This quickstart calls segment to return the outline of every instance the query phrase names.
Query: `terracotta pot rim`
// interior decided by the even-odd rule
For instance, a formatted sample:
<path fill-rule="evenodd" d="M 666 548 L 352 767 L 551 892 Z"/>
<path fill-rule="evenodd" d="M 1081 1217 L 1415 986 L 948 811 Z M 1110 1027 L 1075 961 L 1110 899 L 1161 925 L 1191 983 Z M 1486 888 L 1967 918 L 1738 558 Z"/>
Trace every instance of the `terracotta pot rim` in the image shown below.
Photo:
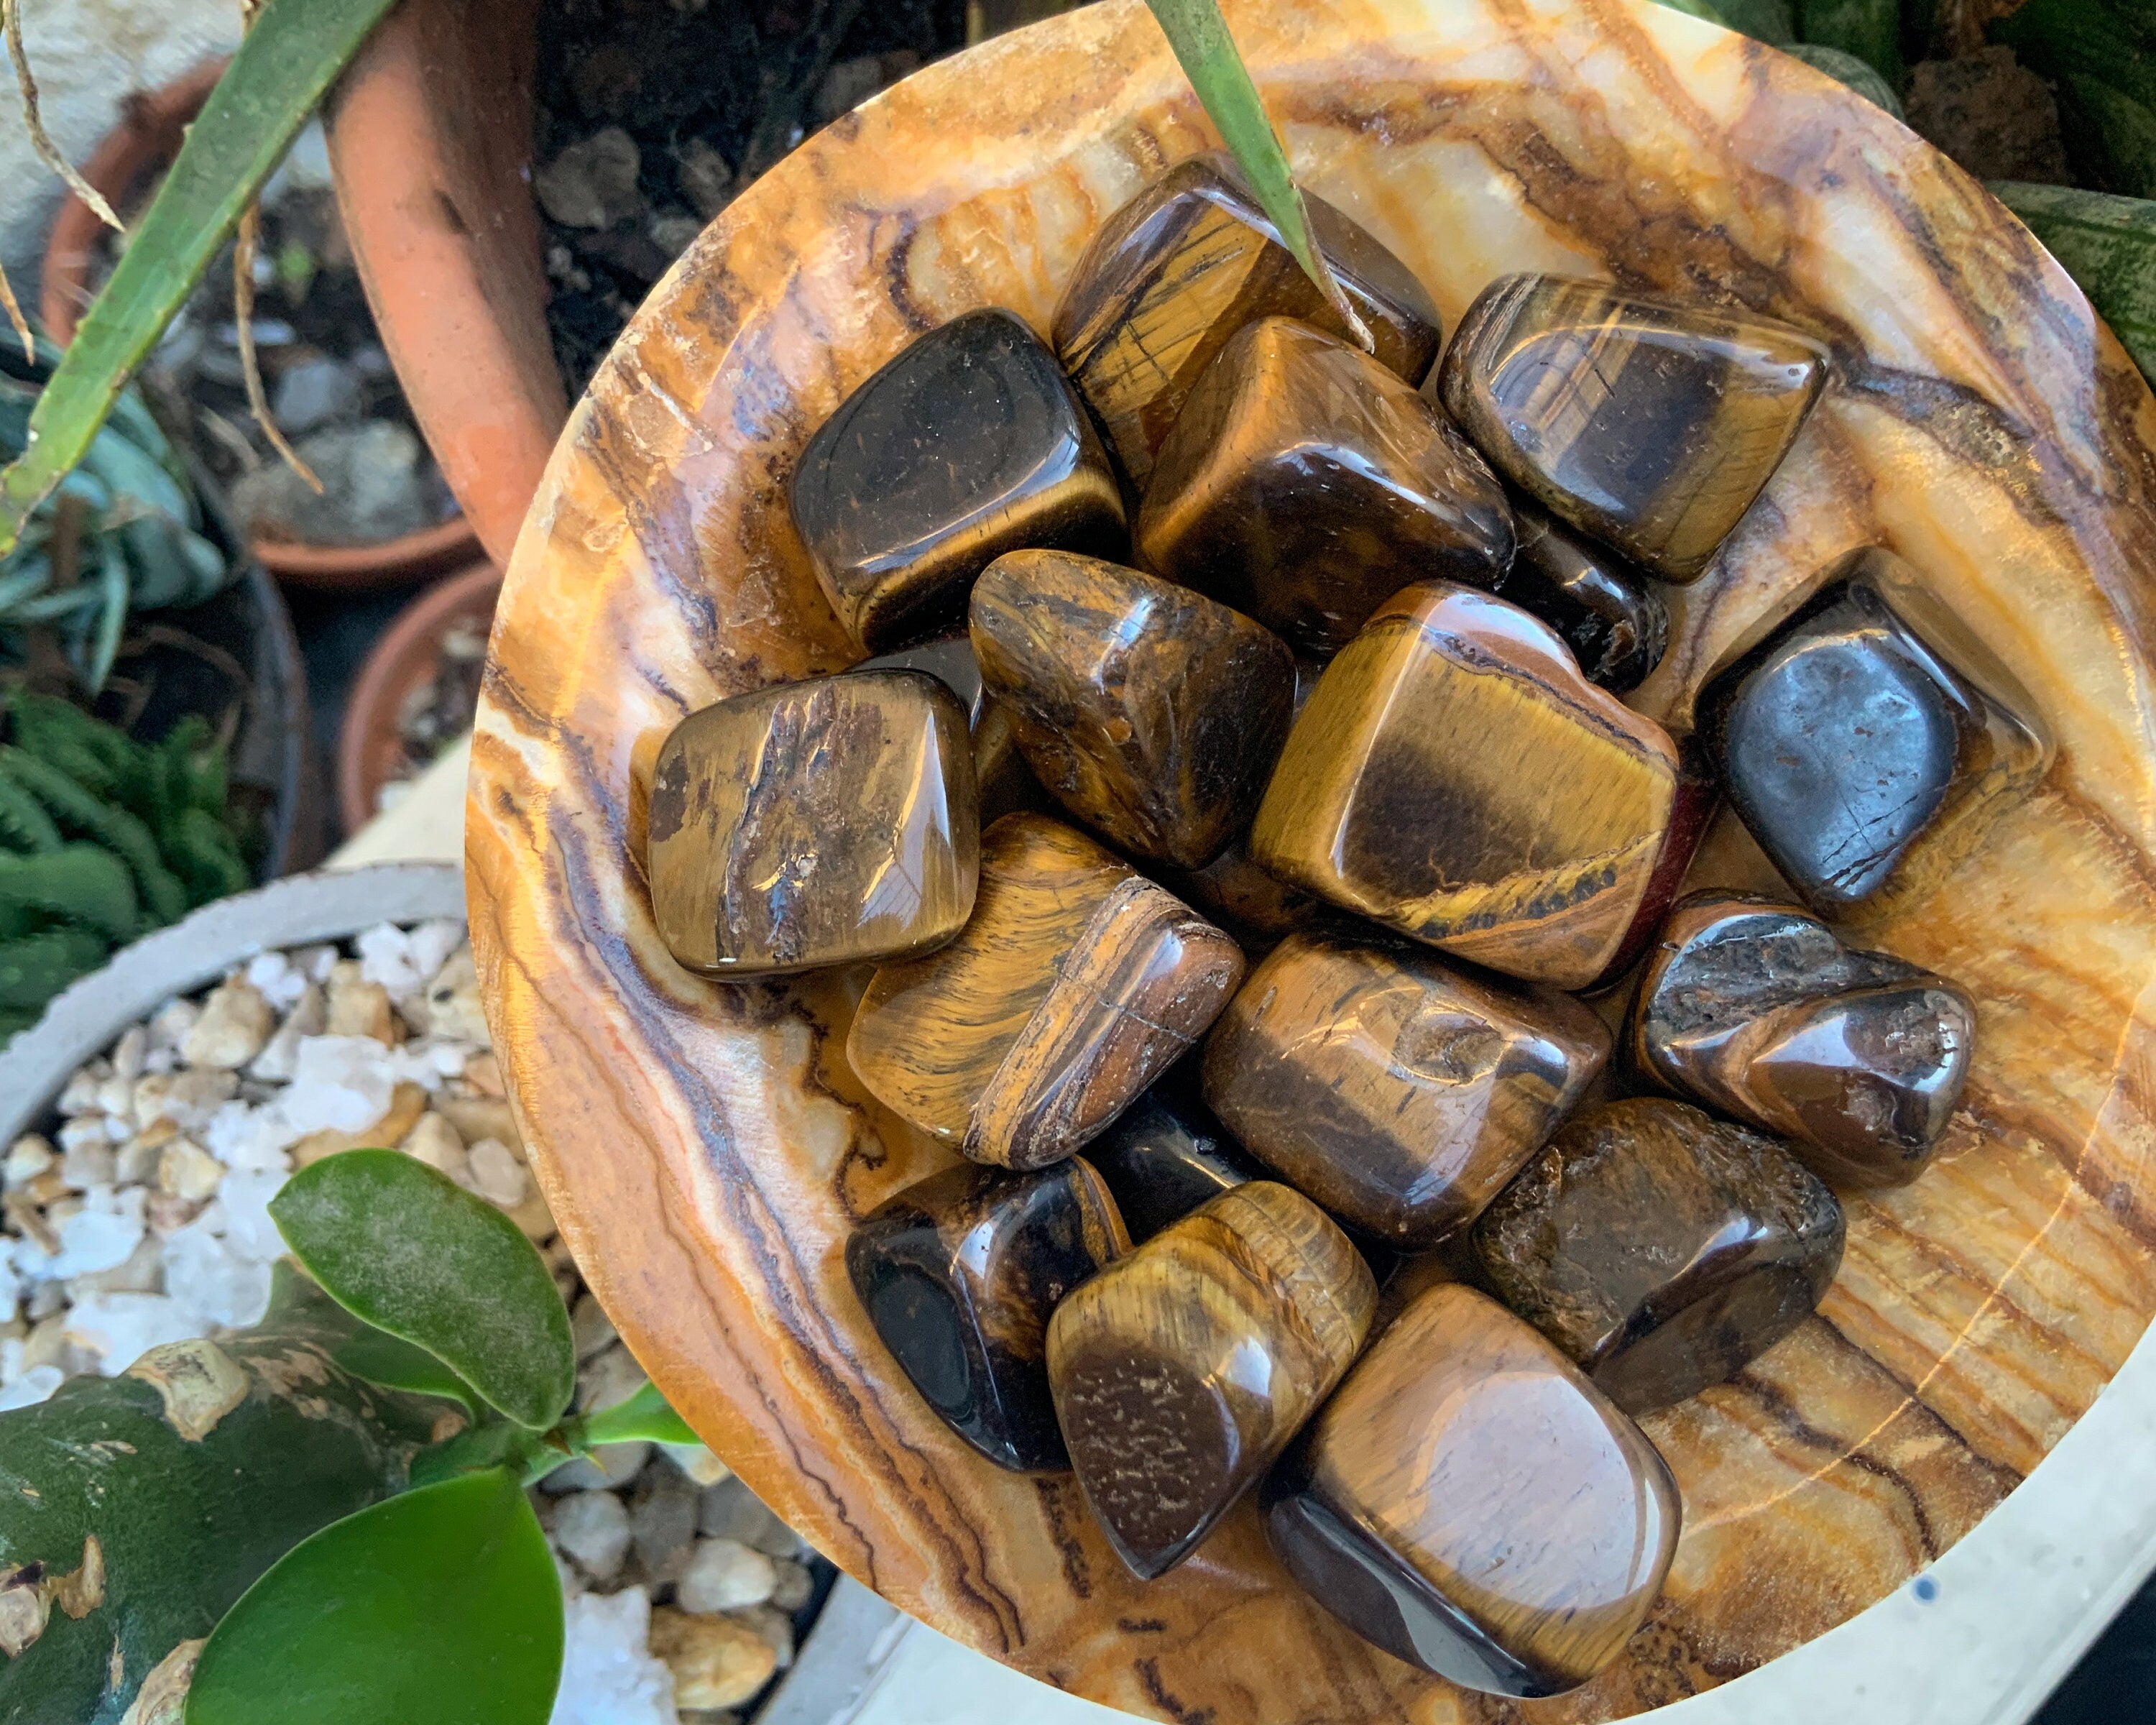
<path fill-rule="evenodd" d="M 481 554 L 476 533 L 460 513 L 435 525 L 367 546 L 322 546 L 254 537 L 250 543 L 258 559 L 282 583 L 316 591 L 362 591 L 388 587 L 459 566 Z M 223 74 L 228 57 L 213 57 L 168 85 L 129 98 L 119 121 L 83 165 L 85 178 L 108 198 L 120 198 L 142 170 L 162 157 L 169 158 Z M 65 347 L 78 326 L 92 264 L 105 229 L 89 207 L 70 191 L 56 213 L 43 263 L 39 311 L 48 334 Z"/>

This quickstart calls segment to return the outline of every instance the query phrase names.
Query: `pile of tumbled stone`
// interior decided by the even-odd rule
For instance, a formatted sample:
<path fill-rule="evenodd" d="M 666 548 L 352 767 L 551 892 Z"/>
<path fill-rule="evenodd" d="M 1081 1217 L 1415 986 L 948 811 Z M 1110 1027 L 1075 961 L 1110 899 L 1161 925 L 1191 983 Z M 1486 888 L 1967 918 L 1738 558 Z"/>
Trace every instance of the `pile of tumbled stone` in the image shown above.
<path fill-rule="evenodd" d="M 291 1171 L 361 1145 L 401 1147 L 502 1209 L 539 1246 L 572 1310 L 583 1408 L 611 1406 L 645 1380 L 577 1272 L 526 1163 L 479 1000 L 476 972 L 460 922 L 371 929 L 345 947 L 324 944 L 259 955 L 198 996 L 172 1000 L 72 1076 L 59 1099 L 57 1129 L 18 1138 L 0 1165 L 0 1409 L 43 1401 L 70 1374 L 119 1374 L 150 1347 L 252 1325 L 263 1317 L 281 1242 L 266 1206 Z M 556 1725 L 726 1725 L 793 1657 L 794 1637 L 822 1592 L 813 1553 L 704 1448 L 629 1444 L 557 1472 L 536 1496 L 568 1594 L 568 1641 Z"/>

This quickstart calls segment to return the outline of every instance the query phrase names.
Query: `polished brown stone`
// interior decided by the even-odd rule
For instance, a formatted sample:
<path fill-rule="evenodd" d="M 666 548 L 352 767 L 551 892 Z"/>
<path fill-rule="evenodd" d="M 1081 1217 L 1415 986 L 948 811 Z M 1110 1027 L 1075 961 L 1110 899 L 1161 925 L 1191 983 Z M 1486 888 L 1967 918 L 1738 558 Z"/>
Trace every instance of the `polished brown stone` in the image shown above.
<path fill-rule="evenodd" d="M 945 685 L 918 671 L 856 672 L 775 686 L 725 700 L 682 721 L 660 747 L 649 796 L 648 866 L 654 916 L 670 951 L 685 967 L 713 976 L 752 977 L 921 953 L 954 937 L 974 906 L 978 837 L 973 757 L 963 709 Z"/>
<path fill-rule="evenodd" d="M 1402 1250 L 1428 1247 L 1472 1220 L 1557 1127 L 1602 1066 L 1611 1050 L 1610 1034 L 1594 1013 L 1554 991 L 1507 988 L 1471 976 L 1407 942 L 1291 936 L 1252 971 L 1207 1039 L 1203 1075 L 1207 1101 L 1240 1142 L 1276 1174 L 1342 1219 Z"/>
<path fill-rule="evenodd" d="M 1143 487 L 1158 450 L 1199 378 L 1238 330 L 1262 316 L 1292 316 L 1343 338 L 1349 334 L 1277 237 L 1229 157 L 1218 151 L 1189 158 L 1172 167 L 1103 223 L 1075 270 L 1053 318 L 1053 343 L 1070 377 L 1099 419 L 1131 480 Z M 1377 360 L 1411 383 L 1419 382 L 1436 356 L 1441 338 L 1438 311 L 1400 259 L 1324 199 L 1305 193 L 1310 227 L 1349 302 L 1373 337 Z"/>
<path fill-rule="evenodd" d="M 1490 588 L 1512 559 L 1512 515 L 1496 475 L 1440 410 L 1386 367 L 1351 345 L 1290 318 L 1265 318 L 1238 331 L 1199 381 L 1158 452 L 1136 531 L 1138 553 L 1147 565 L 1254 616 L 1304 652 L 1327 656 L 1343 648 L 1375 608 L 1411 579 L 1435 575 Z"/>
<path fill-rule="evenodd" d="M 1430 1287 L 1383 1331 L 1265 1485 L 1266 1535 L 1277 1554 L 1312 1595 L 1359 1634 L 1397 1657 L 1472 1689 L 1518 1697 L 1549 1697 L 1579 1686 L 1616 1656 L 1651 1611 L 1672 1558 L 1681 1515 L 1677 1488 L 1666 1465 L 1641 1431 L 1535 1330 L 1478 1292 L 1458 1285 Z"/>
<path fill-rule="evenodd" d="M 1669 625 L 1667 608 L 1644 575 L 1616 554 L 1572 531 L 1532 503 L 1516 504 L 1517 550 L 1509 568 L 1489 587 L 1493 593 L 1544 620 L 1567 642 L 1589 680 L 1617 694 L 1635 687 L 1658 664 L 1666 650 Z"/>
<path fill-rule="evenodd" d="M 1348 1368 L 1367 1336 L 1377 1297 L 1372 1274 L 1346 1235 L 1308 1199 L 1272 1181 L 1251 1181 L 1209 1201 L 1079 1288 L 1057 1307 L 1048 1331 L 1050 1382 L 1060 1425 L 1085 1497 L 1118 1556 L 1141 1579 L 1152 1579 L 1182 1562 L 1276 1458 Z"/>
<path fill-rule="evenodd" d="M 1997 815 L 2030 793 L 2051 762 L 2051 747 L 2017 680 L 1970 636 L 1902 560 L 1876 548 L 1858 553 L 1824 590 L 1776 634 L 1714 680 L 1700 699 L 1701 728 L 1729 800 L 1775 866 L 1811 904 L 1830 914 L 1861 902 L 1877 907 L 1937 881 L 1979 845 Z"/>
<path fill-rule="evenodd" d="M 1188 588 L 1114 564 L 1055 551 L 1022 551 L 999 558 L 977 583 L 971 601 L 971 634 L 984 682 L 1009 713 L 1017 744 L 1038 778 L 1069 812 L 1129 852 L 1190 868 L 1210 862 L 1250 821 L 1291 717 L 1296 680 L 1293 657 L 1283 642 L 1250 619 Z"/>
<path fill-rule="evenodd" d="M 1824 1296 L 1842 1257 L 1845 1219 L 1835 1196 L 1780 1143 L 1679 1102 L 1644 1097 L 1608 1104 L 1568 1122 L 1481 1214 L 1472 1234 L 1481 1276 L 1509 1307 L 1539 1327 L 1620 1406 L 1634 1414 L 1666 1405 L 1730 1378 L 1801 1322 Z"/>
<path fill-rule="evenodd" d="M 883 650 L 960 624 L 970 583 L 1000 552 L 1021 546 L 1054 545 L 1115 554 L 1126 536 L 1121 490 L 1095 430 L 1053 356 L 1022 321 L 1004 311 L 971 311 L 919 338 L 861 384 L 813 437 L 803 451 L 790 490 L 793 520 L 826 595 L 847 630 L 870 652 Z"/>
<path fill-rule="evenodd" d="M 1974 1002 L 1954 983 L 1888 954 L 1848 947 L 1819 919 L 1794 906 L 1726 893 L 1705 893 L 1680 903 L 1665 926 L 1643 974 L 1630 1026 L 1632 1055 L 1641 1070 L 1711 1106 L 1784 1137 L 1814 1171 L 1838 1188 L 1904 1184 L 1927 1165 L 1951 1117 L 1967 1078 L 1977 1024 Z"/>
<path fill-rule="evenodd" d="M 1502 474 L 1564 521 L 1667 579 L 1689 581 L 1702 574 L 1785 455 L 1827 380 L 1828 350 L 1804 331 L 1747 311 L 1619 292 L 1601 283 L 1548 275 L 1502 277 L 1482 292 L 1463 318 L 1432 386 L 1455 420 Z"/>
<path fill-rule="evenodd" d="M 935 675 L 953 691 L 968 713 L 973 739 L 980 824 L 984 828 L 1003 815 L 1024 808 L 1045 808 L 1048 801 L 1019 751 L 1009 710 L 985 690 L 969 634 L 960 632 L 863 661 L 857 669 L 914 669 Z"/>
<path fill-rule="evenodd" d="M 854 1015 L 846 1047 L 851 1066 L 870 1092 L 900 1116 L 976 1160 L 1022 1169 L 1050 1165 L 1081 1147 L 1183 1055 L 1210 1024 L 1240 980 L 1243 957 L 1228 937 L 1083 834 L 1046 817 L 1024 811 L 1000 819 L 983 835 L 975 913 L 956 939 L 925 959 L 879 968 Z"/>
<path fill-rule="evenodd" d="M 1676 747 L 1659 727 L 1586 681 L 1563 643 L 1547 625 L 1486 593 L 1431 581 L 1396 594 L 1325 671 L 1281 753 L 1251 834 L 1251 855 L 1268 871 L 1383 925 L 1511 975 L 1578 988 L 1596 980 L 1625 945 L 1670 843 L 1679 765 Z"/>
<path fill-rule="evenodd" d="M 1113 1194 L 1133 1240 L 1142 1243 L 1220 1193 L 1264 1175 L 1207 1108 L 1198 1093 L 1193 1057 L 1160 1081 L 1087 1147 L 1086 1155 Z"/>
<path fill-rule="evenodd" d="M 1074 1157 L 1051 1168 L 1018 1174 L 968 1164 L 950 1168 L 904 1189 L 872 1212 L 848 1239 L 844 1253 L 850 1280 L 880 1338 L 921 1395 L 966 1441 L 999 1466 L 1017 1470 L 1060 1469 L 1068 1465 L 1048 1387 L 1046 1328 L 1054 1307 L 1072 1290 L 1129 1249 L 1130 1241 L 1110 1191 L 1085 1159 Z"/>

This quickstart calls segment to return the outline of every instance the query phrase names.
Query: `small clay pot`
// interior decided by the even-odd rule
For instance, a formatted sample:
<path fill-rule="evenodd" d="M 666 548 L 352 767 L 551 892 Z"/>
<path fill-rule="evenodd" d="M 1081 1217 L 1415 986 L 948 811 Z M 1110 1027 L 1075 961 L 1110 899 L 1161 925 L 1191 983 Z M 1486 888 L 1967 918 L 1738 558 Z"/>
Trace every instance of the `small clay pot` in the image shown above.
<path fill-rule="evenodd" d="M 375 816 L 379 791 L 397 775 L 404 755 L 398 718 L 406 697 L 435 675 L 439 643 L 448 630 L 460 621 L 485 624 L 492 615 L 502 576 L 491 564 L 479 564 L 440 583 L 417 597 L 393 621 L 365 659 L 347 702 L 338 738 L 336 783 L 340 818 L 346 834 L 354 834 Z"/>
<path fill-rule="evenodd" d="M 288 540 L 256 539 L 253 548 L 264 567 L 282 583 L 318 591 L 362 592 L 403 583 L 464 566 L 480 553 L 471 523 L 461 515 L 413 533 L 365 546 L 320 546 Z M 164 167 L 177 156 L 188 126 L 199 112 L 224 69 L 226 60 L 214 58 L 169 85 L 129 98 L 119 122 L 83 165 L 84 177 L 109 200 L 119 204 L 143 176 Z M 88 206 L 71 193 L 62 202 L 49 235 L 42 276 L 40 315 L 50 336 L 63 346 L 71 340 L 90 295 L 90 284 L 106 230 Z"/>

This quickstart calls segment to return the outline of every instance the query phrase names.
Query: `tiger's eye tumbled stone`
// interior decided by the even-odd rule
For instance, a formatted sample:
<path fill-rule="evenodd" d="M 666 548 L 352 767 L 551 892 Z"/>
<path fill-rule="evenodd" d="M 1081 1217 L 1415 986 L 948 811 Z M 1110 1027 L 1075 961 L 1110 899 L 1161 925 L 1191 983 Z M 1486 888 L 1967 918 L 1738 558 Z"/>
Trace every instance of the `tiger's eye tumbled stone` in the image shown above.
<path fill-rule="evenodd" d="M 1729 1378 L 1802 1322 L 1824 1296 L 1841 1260 L 1845 1219 L 1834 1194 L 1779 1143 L 1676 1101 L 1634 1098 L 1592 1110 L 1565 1126 L 1476 1220 L 1472 1238 L 1482 1276 L 1497 1296 L 1561 1348 L 1619 1406 L 1635 1414 L 1667 1404 Z"/>
<path fill-rule="evenodd" d="M 1626 944 L 1671 839 L 1679 765 L 1676 748 L 1661 729 L 1587 682 L 1563 644 L 1547 625 L 1488 594 L 1433 581 L 1395 594 L 1323 674 L 1284 747 L 1251 833 L 1251 855 L 1268 871 L 1393 929 L 1514 976 L 1578 988 L 1595 980 Z"/>
<path fill-rule="evenodd" d="M 1296 665 L 1286 644 L 1247 617 L 1186 588 L 1100 560 L 1052 551 L 1020 551 L 999 558 L 976 583 L 970 606 L 973 642 L 986 684 L 1011 714 L 1017 744 L 1038 778 L 1070 812 L 1128 851 L 1190 868 L 1208 863 L 1250 821 L 1292 715 Z"/>
<path fill-rule="evenodd" d="M 1838 1188 L 1902 1184 L 1922 1170 L 1946 1127 L 1967 1078 L 1977 1021 L 1972 1001 L 1951 982 L 1886 953 L 1851 949 L 1818 919 L 1792 906 L 1713 892 L 1680 903 L 1664 927 L 1641 981 L 1631 1024 L 1633 1056 L 1642 1070 L 1716 1108 L 1784 1137 L 1814 1171 Z"/>
<path fill-rule="evenodd" d="M 1171 168 L 1106 222 L 1080 261 L 1053 317 L 1053 344 L 1070 376 L 1105 429 L 1127 475 L 1142 488 L 1158 450 L 1200 377 L 1240 328 L 1268 315 L 1297 318 L 1340 337 L 1349 334 L 1282 244 L 1229 157 L 1216 151 L 1188 159 Z M 1406 266 L 1379 242 L 1324 199 L 1304 194 L 1312 236 L 1374 341 L 1377 359 L 1411 383 L 1419 382 L 1438 352 L 1441 335 L 1437 308 Z"/>
<path fill-rule="evenodd" d="M 1781 874 L 1815 906 L 1829 913 L 1864 901 L 1882 904 L 1951 869 L 1981 840 L 1993 817 L 2033 788 L 2050 762 L 2050 742 L 2025 716 L 2034 711 L 2005 673 L 1922 593 L 1906 566 L 1886 552 L 1867 552 L 1773 638 L 1711 683 L 1700 701 L 1702 732 L 1730 802 Z"/>
<path fill-rule="evenodd" d="M 1238 331 L 1198 383 L 1158 453 L 1136 532 L 1138 551 L 1147 565 L 1252 615 L 1302 651 L 1327 656 L 1343 648 L 1376 608 L 1413 578 L 1436 575 L 1489 588 L 1512 557 L 1512 520 L 1502 489 L 1481 457 L 1428 400 L 1378 362 L 1340 340 L 1288 318 L 1266 318 Z"/>
<path fill-rule="evenodd" d="M 964 924 L 974 902 L 978 840 L 973 757 L 964 713 L 947 687 L 918 671 L 858 672 L 775 686 L 723 701 L 682 721 L 660 749 L 649 800 L 648 865 L 655 920 L 667 947 L 684 966 L 710 976 L 753 977 L 918 953 L 949 940 Z"/>
<path fill-rule="evenodd" d="M 1590 681 L 1620 694 L 1636 686 L 1660 662 L 1668 642 L 1667 607 L 1641 575 L 1614 554 L 1580 537 L 1531 504 L 1516 506 L 1517 550 L 1509 568 L 1489 587 L 1493 593 L 1544 620 L 1566 641 Z"/>
<path fill-rule="evenodd" d="M 1674 1478 L 1648 1439 L 1536 1331 L 1471 1288 L 1445 1284 L 1423 1291 L 1378 1338 L 1264 1486 L 1266 1534 L 1276 1553 L 1311 1594 L 1360 1635 L 1396 1657 L 1472 1689 L 1524 1698 L 1554 1695 L 1579 1685 L 1614 1659 L 1650 1612 L 1673 1556 L 1681 1512 Z"/>
<path fill-rule="evenodd" d="M 1054 545 L 1113 554 L 1125 540 L 1124 515 L 1118 483 L 1087 416 L 1053 356 L 1022 321 L 1003 311 L 969 312 L 916 340 L 856 389 L 808 442 L 792 485 L 792 513 L 818 578 L 841 622 L 867 651 L 877 652 L 962 622 L 969 583 L 1000 552 L 1021 546 Z"/>
<path fill-rule="evenodd" d="M 1178 1564 L 1272 1462 L 1347 1369 L 1366 1337 L 1377 1299 L 1373 1278 L 1347 1236 L 1307 1199 L 1272 1181 L 1252 1181 L 1224 1194 L 1174 1224 L 1075 1291 L 1055 1311 L 1048 1332 L 1050 1383 L 1059 1420 L 1083 1493 L 1119 1557 L 1141 1579 L 1152 1579 Z"/>
<path fill-rule="evenodd" d="M 932 675 L 951 689 L 968 716 L 972 732 L 980 824 L 983 828 L 1004 814 L 1026 807 L 1045 806 L 1045 799 L 1018 749 L 1009 711 L 985 690 L 969 634 L 958 633 L 864 661 L 857 669 L 913 669 Z"/>
<path fill-rule="evenodd" d="M 1084 1159 L 1073 1158 L 1050 1169 L 1017 1175 L 969 1165 L 945 1170 L 899 1193 L 865 1218 L 846 1242 L 849 1278 L 883 1342 L 923 1397 L 974 1448 L 1002 1466 L 1016 1470 L 1060 1469 L 1068 1465 L 1049 1392 L 1045 1336 L 1050 1313 L 1065 1295 L 1130 1248 L 1128 1238 L 1106 1186 Z"/>
<path fill-rule="evenodd" d="M 1228 937 L 1083 834 L 1044 816 L 1024 811 L 1002 819 L 981 836 L 979 891 L 973 916 L 957 938 L 927 959 L 880 968 L 870 982 L 852 1022 L 846 1050 L 853 1069 L 870 1093 L 905 1119 L 975 1160 L 1022 1169 L 1048 1166 L 1081 1148 L 1181 1056 L 1212 1022 L 1242 977 L 1243 957 Z"/>
<path fill-rule="evenodd" d="M 1114 1196 L 1133 1240 L 1142 1243 L 1215 1196 L 1261 1174 L 1201 1101 L 1183 1067 L 1177 1069 L 1132 1106 L 1086 1148 L 1086 1153 Z"/>
<path fill-rule="evenodd" d="M 1555 992 L 1505 988 L 1469 977 L 1419 948 L 1294 935 L 1253 970 L 1209 1036 L 1204 1061 L 1205 1097 L 1237 1138 L 1276 1174 L 1338 1217 L 1401 1249 L 1427 1247 L 1471 1221 L 1551 1133 L 1603 1065 L 1612 1047 L 1609 1031 L 1591 1011 Z"/>
<path fill-rule="evenodd" d="M 1828 350 L 1799 330 L 1747 311 L 1620 293 L 1603 283 L 1528 274 L 1502 278 L 1484 290 L 1464 317 L 1434 383 L 1445 408 L 1498 471 L 1572 526 L 1616 547 L 1654 573 L 1681 582 L 1700 576 L 1780 463 L 1825 383 Z"/>

